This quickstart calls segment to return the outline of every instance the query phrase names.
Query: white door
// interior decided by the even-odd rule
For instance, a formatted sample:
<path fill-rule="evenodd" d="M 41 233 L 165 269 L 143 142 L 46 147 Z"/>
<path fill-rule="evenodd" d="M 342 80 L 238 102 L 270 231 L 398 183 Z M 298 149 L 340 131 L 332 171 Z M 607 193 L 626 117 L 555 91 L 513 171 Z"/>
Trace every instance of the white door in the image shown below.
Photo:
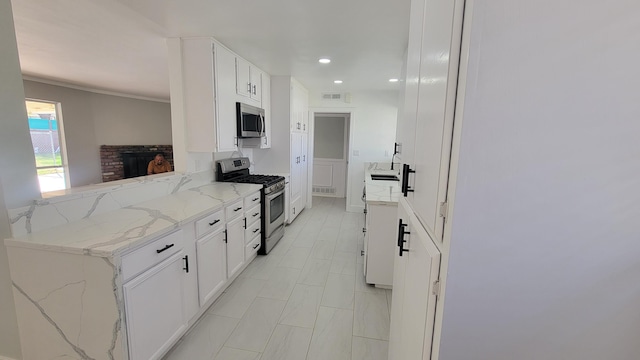
<path fill-rule="evenodd" d="M 214 294 L 218 292 L 225 283 L 227 276 L 227 266 L 226 259 L 227 255 L 224 231 L 221 230 L 216 233 L 210 235 L 196 242 L 197 254 L 198 279 L 199 299 L 200 306 L 203 306 Z"/>
<path fill-rule="evenodd" d="M 441 255 L 433 241 L 422 226 L 415 215 L 411 212 L 406 201 L 401 199 L 399 206 L 405 208 L 399 212 L 400 216 L 399 221 L 407 225 L 403 228 L 407 233 L 398 237 L 398 257 L 407 257 L 398 261 L 404 261 L 404 268 L 398 270 L 404 273 L 404 283 L 399 285 L 403 290 L 402 298 L 398 299 L 401 307 L 400 324 L 395 323 L 398 319 L 393 319 L 392 328 L 394 332 L 390 337 L 395 342 L 390 345 L 390 351 L 394 351 L 393 358 L 410 360 L 417 359 L 430 359 L 432 341 L 435 318 L 436 294 L 434 293 L 439 274 Z M 394 293 L 398 290 L 394 282 Z M 398 316 L 392 312 L 392 316 Z M 392 304 L 396 299 L 392 299 Z"/>
<path fill-rule="evenodd" d="M 226 224 L 226 237 L 227 241 L 226 246 L 227 270 L 228 278 L 233 277 L 237 271 L 241 268 L 244 262 L 244 250 L 245 246 L 244 239 L 244 217 L 239 217 Z"/>
<path fill-rule="evenodd" d="M 333 114 L 315 113 L 313 136 L 314 157 L 313 162 L 312 183 L 314 195 L 345 198 L 346 190 L 347 167 L 349 114 Z"/>
<path fill-rule="evenodd" d="M 183 282 L 184 276 L 184 253 L 180 251 L 158 265 L 123 285 L 129 345 L 130 358 L 138 360 L 159 359 L 161 354 L 165 353 L 169 349 L 173 342 L 179 338 L 186 328 L 186 321 L 184 315 L 184 302 L 183 298 L 184 290 Z"/>
<path fill-rule="evenodd" d="M 446 189 L 448 178 L 453 121 L 458 70 L 458 56 L 460 49 L 460 33 L 456 34 L 454 39 L 454 23 L 461 14 L 456 14 L 455 1 L 427 1 L 424 11 L 424 19 L 418 95 L 417 119 L 415 131 L 415 151 L 412 168 L 416 173 L 409 175 L 409 182 L 414 190 L 409 199 L 416 213 L 431 235 L 441 242 L 444 226 L 444 218 L 439 214 L 440 204 L 446 200 Z"/>
<path fill-rule="evenodd" d="M 235 95 L 236 79 L 234 76 L 235 60 L 235 56 L 227 50 L 217 45 L 214 50 L 215 68 L 215 98 L 217 130 L 217 148 L 219 152 L 237 150 L 236 141 L 237 137 Z"/>

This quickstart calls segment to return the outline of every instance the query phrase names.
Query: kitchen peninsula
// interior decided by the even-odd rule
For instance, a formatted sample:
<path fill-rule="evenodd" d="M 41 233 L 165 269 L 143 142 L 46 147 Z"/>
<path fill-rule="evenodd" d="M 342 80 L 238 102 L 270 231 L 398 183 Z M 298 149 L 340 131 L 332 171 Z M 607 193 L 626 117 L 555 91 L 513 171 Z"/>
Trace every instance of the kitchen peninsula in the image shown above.
<path fill-rule="evenodd" d="M 195 176 L 176 173 L 170 176 L 146 177 L 136 183 L 109 185 L 121 188 L 100 193 L 99 189 L 70 195 L 68 201 L 64 201 L 51 199 L 13 213 L 12 220 L 16 228 L 26 229 L 27 234 L 6 240 L 24 359 L 41 359 L 62 356 L 77 359 L 156 359 L 161 357 L 187 330 L 226 287 L 255 257 L 257 248 L 245 243 L 242 225 L 245 200 L 260 190 L 260 185 L 212 182 L 209 174 L 199 179 Z M 45 221 L 47 216 L 37 216 L 39 209 L 44 213 L 57 211 L 60 219 L 72 219 L 66 223 L 44 229 L 35 220 Z M 106 202 L 129 201 L 134 193 L 143 193 L 147 200 L 107 211 L 100 210 Z M 163 189 L 164 195 L 149 199 L 144 190 L 155 186 Z M 207 268 L 207 276 L 197 276 L 200 268 Z M 202 283 L 207 279 L 214 279 L 209 283 Z"/>

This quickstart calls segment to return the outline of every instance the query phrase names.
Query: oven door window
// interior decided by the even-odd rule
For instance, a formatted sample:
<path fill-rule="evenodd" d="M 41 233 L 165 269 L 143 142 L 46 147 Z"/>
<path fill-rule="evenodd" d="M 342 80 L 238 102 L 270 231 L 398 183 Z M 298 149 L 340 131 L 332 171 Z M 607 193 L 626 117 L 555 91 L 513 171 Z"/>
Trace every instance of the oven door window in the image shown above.
<path fill-rule="evenodd" d="M 284 192 L 279 195 L 271 200 L 270 203 L 270 217 L 269 222 L 272 223 L 276 220 L 281 216 L 283 215 L 284 211 Z"/>
<path fill-rule="evenodd" d="M 245 132 L 249 132 L 262 133 L 262 123 L 261 119 L 259 115 L 247 113 L 242 113 L 242 130 Z"/>

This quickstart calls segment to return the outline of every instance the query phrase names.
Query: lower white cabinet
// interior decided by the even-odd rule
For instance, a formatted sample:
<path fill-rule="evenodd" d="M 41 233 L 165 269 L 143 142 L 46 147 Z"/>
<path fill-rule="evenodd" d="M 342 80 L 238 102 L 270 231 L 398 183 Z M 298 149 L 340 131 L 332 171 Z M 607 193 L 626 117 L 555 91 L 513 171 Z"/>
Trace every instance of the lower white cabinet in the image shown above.
<path fill-rule="evenodd" d="M 245 246 L 244 237 L 244 217 L 239 217 L 227 223 L 226 230 L 226 248 L 227 274 L 228 278 L 232 278 L 238 270 L 242 268 L 245 259 L 244 250 Z"/>
<path fill-rule="evenodd" d="M 397 231 L 402 233 L 397 236 L 396 252 L 394 263 L 394 275 L 389 347 L 389 359 L 417 360 L 424 359 L 430 359 L 437 297 L 437 292 L 441 254 L 406 202 L 404 198 L 400 200 L 398 211 L 398 220 L 405 226 L 399 225 Z"/>
<path fill-rule="evenodd" d="M 187 321 L 184 315 L 184 284 L 186 261 L 184 253 L 180 251 L 132 280 L 123 285 L 123 289 L 126 313 L 129 351 L 129 358 L 137 360 L 159 359 L 183 333 L 187 325 Z"/>
<path fill-rule="evenodd" d="M 397 205 L 393 204 L 372 204 L 366 203 L 366 217 L 364 243 L 364 273 L 366 283 L 384 287 L 390 287 L 393 283 L 395 243 Z"/>
<path fill-rule="evenodd" d="M 198 284 L 199 302 L 200 306 L 204 306 L 225 284 L 227 279 L 227 258 L 225 238 L 225 232 L 221 230 L 197 241 L 196 245 L 198 277 Z"/>

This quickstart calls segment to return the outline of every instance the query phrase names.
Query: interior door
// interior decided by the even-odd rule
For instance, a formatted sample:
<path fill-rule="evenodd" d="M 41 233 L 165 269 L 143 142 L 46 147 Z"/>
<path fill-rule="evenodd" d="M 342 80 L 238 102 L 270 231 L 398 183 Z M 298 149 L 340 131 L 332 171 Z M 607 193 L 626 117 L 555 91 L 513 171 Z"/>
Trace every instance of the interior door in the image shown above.
<path fill-rule="evenodd" d="M 454 30 L 454 22 L 461 21 L 462 12 L 455 7 L 455 1 L 427 1 L 424 10 L 424 19 L 420 63 L 420 74 L 418 94 L 417 119 L 415 133 L 415 154 L 412 168 L 416 172 L 408 177 L 414 191 L 409 200 L 412 204 L 415 212 L 435 240 L 441 242 L 445 219 L 439 213 L 440 205 L 446 198 L 455 102 L 461 34 Z"/>

